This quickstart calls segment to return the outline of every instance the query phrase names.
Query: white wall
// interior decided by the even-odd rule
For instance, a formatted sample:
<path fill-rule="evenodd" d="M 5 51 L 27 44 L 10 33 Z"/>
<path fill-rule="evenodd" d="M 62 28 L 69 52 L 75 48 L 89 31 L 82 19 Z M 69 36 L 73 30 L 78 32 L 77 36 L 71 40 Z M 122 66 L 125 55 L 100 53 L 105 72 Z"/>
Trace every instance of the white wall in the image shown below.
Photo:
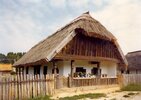
<path fill-rule="evenodd" d="M 76 63 L 73 65 L 75 66 L 74 70 L 75 68 L 74 73 L 76 71 L 76 67 L 84 67 L 82 68 L 86 69 L 86 73 L 91 73 L 91 69 L 94 67 L 97 67 L 91 64 L 87 61 L 78 60 L 74 62 Z"/>
<path fill-rule="evenodd" d="M 101 75 L 102 74 L 107 74 L 107 77 L 116 77 L 117 71 L 117 63 L 108 61 L 104 61 L 100 62 Z M 59 61 L 57 62 L 57 66 L 59 70 L 59 75 L 64 75 L 62 76 L 68 77 L 69 73 L 70 75 L 71 69 L 71 61 L 67 60 L 69 61 Z M 76 60 L 74 63 L 74 73 L 76 69 L 76 67 L 84 67 L 82 68 L 86 69 L 86 73 L 91 73 L 91 69 L 94 67 L 97 67 L 94 65 L 89 63 L 89 61 Z M 52 74 L 53 64 L 50 62 L 45 65 L 42 65 L 40 71 L 41 74 L 43 74 L 43 67 L 46 66 L 47 66 L 48 70 L 47 68 L 47 74 Z M 33 67 L 29 67 L 29 74 L 34 74 L 34 69 Z M 24 69 L 24 73 L 26 74 L 26 69 Z"/>
<path fill-rule="evenodd" d="M 57 64 L 57 66 L 59 70 L 59 75 L 63 75 L 64 67 L 64 65 L 62 61 L 58 61 Z"/>
<path fill-rule="evenodd" d="M 63 67 L 64 71 L 63 69 L 63 75 L 66 77 L 68 77 L 69 73 L 70 75 L 71 69 L 71 61 L 63 61 L 64 66 Z"/>
<path fill-rule="evenodd" d="M 33 75 L 34 73 L 34 68 L 30 66 L 28 70 L 29 72 L 28 73 Z M 24 68 L 24 70 L 25 70 L 25 69 Z M 25 73 L 26 75 L 26 72 Z"/>
<path fill-rule="evenodd" d="M 104 61 L 100 63 L 101 73 L 102 74 L 107 74 L 108 77 L 116 77 L 117 71 L 117 63 L 112 62 L 108 61 Z"/>
<path fill-rule="evenodd" d="M 50 64 L 46 64 L 48 65 L 42 65 L 40 68 L 40 74 L 43 74 L 44 66 L 48 66 L 47 73 L 51 73 L 50 74 L 52 73 L 52 68 L 51 70 Z M 34 67 L 32 66 L 27 66 L 29 67 L 28 72 L 28 73 L 33 75 L 34 73 Z M 26 67 L 24 67 L 24 74 L 26 74 Z"/>
<path fill-rule="evenodd" d="M 100 62 L 101 75 L 102 74 L 107 74 L 107 77 L 116 77 L 117 71 L 117 63 L 108 61 L 104 61 Z M 75 65 L 74 70 L 75 73 L 76 67 L 84 67 L 82 68 L 86 69 L 86 73 L 91 73 L 91 69 L 94 67 L 97 67 L 95 65 L 91 64 L 87 61 L 78 60 L 74 62 L 74 67 Z M 63 75 L 67 77 L 68 75 L 69 73 L 70 75 L 71 69 L 71 62 L 69 61 L 63 61 L 63 66 L 64 64 L 63 69 Z"/>

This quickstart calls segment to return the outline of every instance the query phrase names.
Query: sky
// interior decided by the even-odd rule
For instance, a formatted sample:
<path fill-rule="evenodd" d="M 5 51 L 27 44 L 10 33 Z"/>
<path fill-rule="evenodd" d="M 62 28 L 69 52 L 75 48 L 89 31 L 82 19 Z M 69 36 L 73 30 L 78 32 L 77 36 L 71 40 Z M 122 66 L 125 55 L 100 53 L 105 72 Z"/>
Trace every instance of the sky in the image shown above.
<path fill-rule="evenodd" d="M 127 52 L 138 51 L 136 50 L 141 50 L 141 0 L 0 0 L 0 53 L 2 53 L 6 54 L 9 52 L 26 52 L 32 47 L 39 42 L 55 32 L 57 30 L 67 24 L 71 21 L 79 16 L 83 13 L 89 11 L 92 17 L 99 21 L 103 25 L 116 37 L 119 44 L 124 54 L 127 54 Z"/>

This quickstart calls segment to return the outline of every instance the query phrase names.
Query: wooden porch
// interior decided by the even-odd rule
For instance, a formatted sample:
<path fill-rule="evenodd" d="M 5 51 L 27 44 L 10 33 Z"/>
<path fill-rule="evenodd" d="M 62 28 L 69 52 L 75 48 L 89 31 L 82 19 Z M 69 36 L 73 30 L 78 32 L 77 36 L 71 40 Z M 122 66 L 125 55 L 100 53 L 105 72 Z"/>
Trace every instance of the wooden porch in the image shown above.
<path fill-rule="evenodd" d="M 118 83 L 117 78 L 83 78 L 85 79 L 81 78 L 73 78 L 72 81 L 72 86 L 76 87 L 83 86 L 89 86 L 102 85 L 110 85 L 117 84 Z"/>
<path fill-rule="evenodd" d="M 110 85 L 117 85 L 118 83 L 118 78 L 76 78 L 72 77 L 74 78 L 70 77 L 66 78 L 61 76 L 57 76 L 56 79 L 56 87 L 57 89 L 69 87 L 69 88 L 76 87 L 91 86 L 95 86 Z"/>

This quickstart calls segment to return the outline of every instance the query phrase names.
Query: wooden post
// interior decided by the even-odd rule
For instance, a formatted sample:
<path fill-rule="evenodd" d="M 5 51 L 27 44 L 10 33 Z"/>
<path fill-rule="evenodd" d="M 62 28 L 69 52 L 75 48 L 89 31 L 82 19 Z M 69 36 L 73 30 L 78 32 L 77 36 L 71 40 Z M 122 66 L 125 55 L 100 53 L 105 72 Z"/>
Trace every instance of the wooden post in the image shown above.
<path fill-rule="evenodd" d="M 55 77 L 57 74 L 57 66 L 56 61 L 53 61 L 53 65 L 54 73 Z"/>
<path fill-rule="evenodd" d="M 72 80 L 73 80 L 71 76 L 69 74 L 68 79 L 68 83 L 69 81 L 68 86 L 70 89 L 72 86 Z"/>
<path fill-rule="evenodd" d="M 54 59 L 53 64 L 54 76 L 54 88 L 57 89 L 57 65 L 55 60 Z"/>
<path fill-rule="evenodd" d="M 73 71 L 74 69 L 74 60 L 71 60 L 71 76 L 73 79 L 74 75 Z"/>
<path fill-rule="evenodd" d="M 98 62 L 97 66 L 98 70 L 98 74 L 97 74 L 100 79 L 101 76 L 101 72 L 100 67 L 100 63 Z"/>
<path fill-rule="evenodd" d="M 71 70 L 70 74 L 68 78 L 69 82 L 69 87 L 72 87 L 73 86 L 73 82 L 71 81 L 73 81 L 74 73 L 73 74 L 74 66 L 74 60 L 71 60 Z"/>

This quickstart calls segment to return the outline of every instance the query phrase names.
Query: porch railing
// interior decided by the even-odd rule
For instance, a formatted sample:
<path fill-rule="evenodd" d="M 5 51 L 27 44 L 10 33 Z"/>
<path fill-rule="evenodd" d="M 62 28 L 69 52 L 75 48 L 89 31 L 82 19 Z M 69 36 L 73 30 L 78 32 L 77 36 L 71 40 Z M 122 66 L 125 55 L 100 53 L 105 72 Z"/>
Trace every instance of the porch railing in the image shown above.
<path fill-rule="evenodd" d="M 111 85 L 118 84 L 118 79 L 116 78 L 69 78 L 69 86 L 72 87 L 88 86 L 102 85 Z"/>

